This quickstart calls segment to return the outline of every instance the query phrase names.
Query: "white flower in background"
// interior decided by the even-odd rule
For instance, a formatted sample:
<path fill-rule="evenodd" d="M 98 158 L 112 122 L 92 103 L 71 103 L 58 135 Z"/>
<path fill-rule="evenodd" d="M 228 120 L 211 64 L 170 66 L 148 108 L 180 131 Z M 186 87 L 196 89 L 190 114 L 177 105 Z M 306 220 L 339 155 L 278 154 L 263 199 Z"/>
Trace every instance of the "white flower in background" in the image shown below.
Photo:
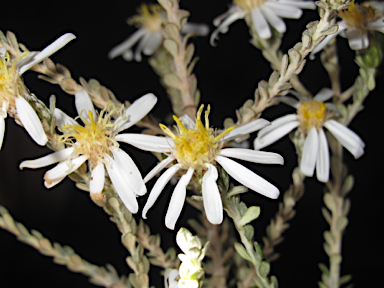
<path fill-rule="evenodd" d="M 62 181 L 65 177 L 76 170 L 87 161 L 91 172 L 89 187 L 91 196 L 99 200 L 104 186 L 106 169 L 117 193 L 130 212 L 135 213 L 139 210 L 135 195 L 143 195 L 147 192 L 141 174 L 130 156 L 119 147 L 117 136 L 124 136 L 129 139 L 132 134 L 116 135 L 120 132 L 132 126 L 146 116 L 156 103 L 158 99 L 152 94 L 146 94 L 134 102 L 129 107 L 122 111 L 117 109 L 111 102 L 98 114 L 95 110 L 87 91 L 83 90 L 75 93 L 75 101 L 77 112 L 84 125 L 78 123 L 59 109 L 55 109 L 54 114 L 57 126 L 63 133 L 59 140 L 66 144 L 67 148 L 53 153 L 38 159 L 25 161 L 20 164 L 20 168 L 41 168 L 59 162 L 55 167 L 45 173 L 44 179 L 46 188 L 50 188 Z M 111 117 L 116 113 L 122 114 L 112 122 Z"/>
<path fill-rule="evenodd" d="M 178 281 L 175 279 L 179 276 L 179 272 L 177 269 L 173 269 L 167 268 L 164 273 L 164 287 L 167 288 L 178 288 Z"/>
<path fill-rule="evenodd" d="M 329 35 L 318 45 L 314 49 L 311 54 L 311 58 L 320 51 L 334 38 L 338 35 L 345 35 L 348 40 L 350 48 L 354 50 L 359 50 L 368 48 L 369 44 L 369 34 L 376 31 L 384 33 L 384 18 L 379 11 L 369 5 L 369 3 L 364 3 L 361 5 L 351 2 L 348 10 L 343 11 L 339 11 L 339 15 L 343 19 L 336 24 L 340 27 L 336 33 Z"/>
<path fill-rule="evenodd" d="M 155 183 L 143 211 L 143 218 L 146 218 L 147 211 L 151 208 L 167 183 L 180 170 L 186 170 L 185 174 L 181 177 L 176 186 L 169 205 L 165 220 L 165 224 L 169 229 L 173 229 L 182 209 L 186 196 L 186 189 L 194 173 L 202 179 L 201 184 L 204 207 L 208 220 L 213 224 L 220 224 L 223 219 L 223 208 L 220 193 L 216 183 L 219 174 L 214 164 L 219 164 L 231 176 L 243 185 L 261 194 L 274 199 L 278 197 L 279 191 L 275 186 L 248 169 L 227 157 L 235 158 L 256 163 L 273 164 L 283 164 L 283 158 L 278 154 L 238 148 L 221 148 L 225 142 L 260 129 L 270 123 L 262 118 L 239 127 L 227 129 L 217 136 L 215 132 L 209 125 L 208 115 L 210 110 L 209 106 L 205 113 L 205 126 L 200 119 L 203 109 L 203 104 L 197 112 L 196 122 L 186 116 L 182 117 L 183 124 L 180 119 L 174 116 L 178 129 L 177 136 L 161 123 L 160 125 L 163 130 L 170 138 L 147 135 L 136 135 L 136 139 L 128 138 L 123 135 L 116 136 L 117 140 L 128 143 L 142 150 L 164 153 L 169 153 L 168 157 L 151 170 L 144 179 L 145 183 L 174 161 L 178 162 L 166 170 Z"/>
<path fill-rule="evenodd" d="M 22 53 L 17 59 L 11 59 L 10 56 L 5 47 L 0 47 L 0 150 L 2 145 L 5 131 L 5 119 L 9 111 L 16 114 L 21 123 L 34 141 L 38 144 L 42 146 L 46 144 L 48 140 L 45 133 L 40 120 L 35 111 L 25 99 L 23 95 L 29 95 L 29 93 L 23 82 L 21 77 L 23 73 L 35 65 L 39 63 L 63 47 L 70 41 L 76 38 L 72 33 L 66 33 L 40 52 L 28 52 Z"/>
<path fill-rule="evenodd" d="M 251 19 L 255 30 L 260 37 L 264 39 L 269 39 L 272 35 L 270 26 L 280 33 L 284 33 L 286 30 L 286 26 L 282 18 L 288 18 L 297 19 L 301 17 L 302 13 L 302 9 L 315 9 L 316 5 L 313 1 L 291 0 L 234 0 L 232 5 L 228 11 L 214 19 L 213 24 L 218 28 L 212 33 L 210 41 L 212 46 L 220 33 L 226 33 L 230 25 L 237 20 L 247 18 Z"/>
<path fill-rule="evenodd" d="M 128 24 L 137 26 L 139 29 L 123 42 L 115 47 L 109 52 L 108 57 L 111 59 L 121 55 L 125 60 L 129 61 L 133 60 L 140 62 L 142 59 L 141 53 L 148 56 L 152 55 L 160 46 L 163 40 L 162 25 L 167 22 L 166 13 L 160 5 L 149 4 L 151 5 L 142 4 L 138 10 L 138 15 L 133 16 L 128 20 Z M 182 32 L 186 34 L 195 33 L 204 36 L 208 34 L 209 30 L 208 25 L 202 24 L 187 23 L 182 27 Z M 138 42 L 135 52 L 132 51 L 132 47 Z"/>
<path fill-rule="evenodd" d="M 333 107 L 323 102 L 334 96 L 332 90 L 324 88 L 311 100 L 305 99 L 301 102 L 289 97 L 281 97 L 281 100 L 297 109 L 297 114 L 290 114 L 279 118 L 271 122 L 271 125 L 260 130 L 254 142 L 255 149 L 261 149 L 273 143 L 281 138 L 297 127 L 303 131 L 306 135 L 300 165 L 300 170 L 305 176 L 312 177 L 316 166 L 316 171 L 317 179 L 322 182 L 327 182 L 329 178 L 330 162 L 328 143 L 326 137 L 323 127 L 327 128 L 328 130 L 356 159 L 363 155 L 365 144 L 358 135 L 348 128 L 335 120 L 329 118 L 329 113 L 327 116 L 327 106 Z"/>

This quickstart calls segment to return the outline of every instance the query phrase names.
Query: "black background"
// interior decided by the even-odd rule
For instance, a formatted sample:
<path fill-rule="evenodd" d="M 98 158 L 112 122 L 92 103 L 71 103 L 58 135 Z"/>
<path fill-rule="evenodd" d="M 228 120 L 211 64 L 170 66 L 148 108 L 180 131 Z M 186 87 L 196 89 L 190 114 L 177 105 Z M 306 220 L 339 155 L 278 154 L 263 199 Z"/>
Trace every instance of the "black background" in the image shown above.
<path fill-rule="evenodd" d="M 3 6 L 0 30 L 12 30 L 21 42 L 31 50 L 40 50 L 66 32 L 73 32 L 78 38 L 50 58 L 69 68 L 74 78 L 95 78 L 112 90 L 120 100 L 133 100 L 148 92 L 154 92 L 160 101 L 153 110 L 154 115 L 162 119 L 170 113 L 170 105 L 165 92 L 154 73 L 144 59 L 142 63 L 126 62 L 120 58 L 112 61 L 107 59 L 107 52 L 136 30 L 125 23 L 127 17 L 133 15 L 140 1 L 70 1 L 61 2 L 39 1 L 29 4 L 12 1 Z M 115 226 L 98 206 L 93 204 L 87 193 L 77 189 L 68 178 L 55 188 L 49 190 L 43 187 L 43 177 L 45 169 L 19 171 L 18 166 L 22 160 L 33 159 L 50 153 L 49 149 L 38 147 L 12 119 L 7 119 L 5 140 L 0 155 L 0 205 L 4 205 L 18 221 L 22 222 L 29 229 L 36 229 L 52 241 L 73 247 L 78 254 L 92 263 L 103 266 L 107 263 L 113 264 L 121 275 L 130 273 L 125 263 L 126 251 L 120 243 L 120 235 Z M 350 222 L 343 241 L 343 257 L 342 274 L 352 274 L 355 287 L 378 287 L 380 279 L 383 236 L 379 232 L 382 227 L 382 164 L 383 160 L 382 135 L 383 76 L 379 74 L 376 89 L 365 102 L 366 109 L 355 118 L 350 127 L 361 136 L 367 145 L 365 155 L 356 161 L 349 153 L 345 153 L 345 159 L 356 181 L 355 187 L 351 193 L 352 207 L 349 218 Z M 200 59 L 195 70 L 202 95 L 202 103 L 212 104 L 211 119 L 213 126 L 221 127 L 225 117 L 235 117 L 234 109 L 239 107 L 248 99 L 252 98 L 258 81 L 269 78 L 271 69 L 260 53 L 248 43 L 249 37 L 247 27 L 242 20 L 230 26 L 228 34 L 220 36 L 217 47 L 210 47 L 208 38 L 195 38 L 196 54 Z M 297 217 L 291 221 L 291 227 L 285 235 L 286 239 L 277 249 L 283 256 L 273 264 L 271 273 L 277 276 L 281 287 L 316 287 L 321 274 L 318 266 L 318 262 L 329 263 L 322 249 L 323 241 L 322 234 L 328 228 L 321 214 L 323 187 L 314 179 L 306 179 L 307 188 L 304 196 L 297 205 Z M 0 287 L 94 287 L 85 276 L 70 272 L 64 267 L 52 263 L 52 259 L 17 241 L 13 235 L 0 230 Z M 266 167 L 262 165 L 247 165 L 279 187 L 282 193 L 289 187 L 290 174 L 296 163 L 293 145 L 286 138 L 264 150 L 278 152 L 284 156 L 286 164 L 282 167 Z M 48 99 L 51 94 L 57 95 L 57 106 L 74 116 L 73 98 L 55 86 L 37 79 L 35 72 L 26 72 L 24 79 L 31 91 L 48 104 Z M 227 10 L 229 1 L 201 1 L 183 0 L 180 5 L 191 12 L 190 21 L 208 23 L 213 30 L 212 19 Z M 174 235 L 164 227 L 164 216 L 173 187 L 168 187 L 148 215 L 148 222 L 154 232 L 162 234 L 163 249 L 174 245 Z M 269 200 L 253 192 L 248 192 L 241 197 L 249 205 L 262 205 L 262 214 L 254 224 L 256 229 L 256 239 L 260 241 L 268 221 L 276 212 L 278 202 Z M 314 95 L 323 87 L 329 87 L 327 75 L 318 58 L 308 62 L 300 78 Z M 344 89 L 352 85 L 357 73 L 357 68 L 353 61 L 353 54 L 348 48 L 345 39 L 338 39 L 340 60 L 343 66 L 341 71 L 342 85 Z M 298 41 L 306 23 L 317 18 L 316 12 L 308 11 L 302 20 L 286 20 L 288 30 L 282 48 L 284 53 Z M 143 175 L 156 163 L 155 158 L 130 147 L 123 146 L 135 159 Z M 294 111 L 286 107 L 269 108 L 262 117 L 270 120 Z M 186 225 L 186 219 L 196 216 L 194 208 L 186 205 L 177 225 Z M 151 284 L 162 287 L 159 270 L 154 269 L 151 275 Z M 145 198 L 139 200 L 141 208 L 145 202 Z"/>

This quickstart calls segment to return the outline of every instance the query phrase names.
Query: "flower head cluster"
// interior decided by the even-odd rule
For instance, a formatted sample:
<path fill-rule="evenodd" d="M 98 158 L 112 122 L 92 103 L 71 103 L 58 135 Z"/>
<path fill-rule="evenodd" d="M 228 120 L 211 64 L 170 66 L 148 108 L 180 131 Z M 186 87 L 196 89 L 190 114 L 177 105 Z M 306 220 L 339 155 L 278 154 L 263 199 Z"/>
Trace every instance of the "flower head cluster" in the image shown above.
<path fill-rule="evenodd" d="M 266 39 L 270 38 L 272 35 L 270 25 L 278 32 L 283 33 L 286 31 L 286 27 L 285 22 L 280 18 L 290 18 L 297 19 L 301 17 L 302 13 L 302 9 L 315 9 L 316 7 L 313 1 L 293 0 L 234 0 L 233 4 L 228 11 L 214 19 L 214 25 L 218 27 L 211 35 L 211 45 L 214 45 L 214 41 L 218 38 L 218 33 L 227 33 L 229 25 L 239 19 L 249 19 L 253 26 L 256 32 L 261 38 Z"/>
<path fill-rule="evenodd" d="M 330 41 L 338 35 L 345 35 L 348 40 L 350 48 L 354 50 L 359 50 L 368 48 L 370 41 L 369 42 L 370 32 L 376 31 L 384 33 L 384 18 L 378 10 L 372 7 L 369 3 L 357 4 L 351 2 L 348 10 L 340 11 L 339 15 L 343 19 L 336 24 L 340 27 L 336 33 L 329 35 L 312 51 L 311 56 L 322 50 Z"/>
<path fill-rule="evenodd" d="M 166 225 L 169 229 L 173 229 L 183 207 L 186 195 L 186 188 L 194 174 L 201 178 L 201 184 L 204 207 L 208 220 L 214 224 L 220 224 L 223 219 L 223 208 L 220 193 L 216 181 L 218 177 L 217 164 L 223 168 L 236 180 L 254 191 L 271 198 L 277 198 L 279 194 L 278 188 L 248 169 L 227 157 L 239 159 L 256 163 L 275 164 L 283 164 L 283 158 L 278 154 L 238 148 L 223 148 L 224 143 L 245 134 L 257 131 L 270 123 L 263 119 L 258 119 L 242 126 L 235 128 L 228 128 L 218 135 L 209 125 L 208 115 L 210 108 L 205 111 L 205 126 L 201 120 L 204 105 L 197 112 L 196 122 L 184 115 L 181 119 L 174 116 L 177 126 L 178 133 L 174 133 L 164 125 L 160 126 L 169 137 L 159 137 L 147 135 L 137 135 L 136 139 L 128 139 L 120 140 L 144 150 L 171 154 L 148 173 L 144 179 L 145 183 L 172 162 L 177 162 L 163 173 L 156 182 L 143 209 L 143 218 L 146 218 L 147 211 L 152 207 L 165 186 L 174 175 L 180 170 L 186 170 L 185 174 L 181 177 L 176 186 L 169 205 L 165 220 Z"/>
<path fill-rule="evenodd" d="M 316 166 L 316 171 L 317 179 L 322 182 L 327 182 L 329 178 L 330 161 L 328 144 L 323 127 L 327 128 L 330 133 L 357 159 L 364 153 L 364 143 L 357 134 L 342 124 L 331 118 L 332 114 L 327 107 L 332 109 L 332 105 L 323 102 L 334 96 L 332 90 L 328 89 L 323 89 L 312 100 L 304 99 L 300 102 L 288 97 L 282 97 L 281 100 L 297 109 L 297 114 L 290 114 L 272 121 L 270 126 L 266 127 L 259 132 L 254 144 L 255 149 L 261 149 L 273 143 L 281 138 L 297 127 L 306 135 L 300 163 L 300 170 L 306 176 L 312 177 Z"/>
<path fill-rule="evenodd" d="M 150 56 L 159 48 L 163 40 L 162 27 L 167 21 L 166 13 L 160 5 L 155 5 L 153 4 L 147 5 L 143 3 L 138 9 L 138 14 L 132 17 L 128 20 L 128 24 L 137 26 L 138 30 L 123 42 L 115 47 L 109 52 L 108 57 L 111 59 L 121 55 L 125 60 L 129 61 L 133 60 L 140 62 L 142 59 L 141 53 Z M 203 36 L 208 33 L 208 28 L 206 25 L 186 23 L 181 31 L 184 33 L 195 33 Z M 138 42 L 135 52 L 132 51 L 132 47 Z"/>
<path fill-rule="evenodd" d="M 45 145 L 48 140 L 41 124 L 40 120 L 35 111 L 24 98 L 30 95 L 28 90 L 25 86 L 21 77 L 23 73 L 35 65 L 39 63 L 63 47 L 70 41 L 76 38 L 72 33 L 66 33 L 40 52 L 25 52 L 15 59 L 11 59 L 10 55 L 4 46 L 0 48 L 0 150 L 2 145 L 5 129 L 5 124 L 4 120 L 9 112 L 16 116 L 16 114 L 21 123 L 34 141 L 40 145 Z"/>
<path fill-rule="evenodd" d="M 91 195 L 96 199 L 101 197 L 101 193 L 104 187 L 106 169 L 117 193 L 127 208 L 134 214 L 139 210 L 135 195 L 145 195 L 146 189 L 141 174 L 130 156 L 119 147 L 118 140 L 118 133 L 130 127 L 142 119 L 153 107 L 158 99 L 152 94 L 148 94 L 141 97 L 124 110 L 118 109 L 110 102 L 98 115 L 89 96 L 85 90 L 76 92 L 75 97 L 76 109 L 83 126 L 59 109 L 55 109 L 54 114 L 58 128 L 64 133 L 58 139 L 65 144 L 66 148 L 35 160 L 24 161 L 20 165 L 21 169 L 25 167 L 32 168 L 44 167 L 58 162 L 57 166 L 46 172 L 44 178 L 46 187 L 49 188 L 59 183 L 68 175 L 76 170 L 87 161 L 91 172 L 89 187 Z M 120 114 L 115 120 L 111 119 L 113 114 Z M 129 140 L 131 134 L 123 134 Z"/>

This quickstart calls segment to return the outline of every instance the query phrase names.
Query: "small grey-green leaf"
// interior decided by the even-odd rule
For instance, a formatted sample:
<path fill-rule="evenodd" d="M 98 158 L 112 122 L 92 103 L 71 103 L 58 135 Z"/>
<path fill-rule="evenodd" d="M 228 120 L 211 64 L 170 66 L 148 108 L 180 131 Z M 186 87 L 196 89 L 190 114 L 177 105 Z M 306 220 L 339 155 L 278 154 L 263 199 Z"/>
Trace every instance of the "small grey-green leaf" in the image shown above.
<path fill-rule="evenodd" d="M 187 65 L 189 64 L 193 57 L 195 48 L 194 49 L 194 45 L 195 44 L 191 43 L 187 46 L 185 53 L 184 60 L 184 64 Z"/>
<path fill-rule="evenodd" d="M 165 39 L 163 43 L 164 46 L 167 51 L 175 58 L 177 57 L 179 50 L 178 44 L 173 40 L 169 39 Z"/>
<path fill-rule="evenodd" d="M 243 226 L 258 218 L 260 214 L 260 207 L 256 206 L 253 206 L 249 207 L 241 218 L 240 221 L 240 225 Z"/>
<path fill-rule="evenodd" d="M 244 231 L 244 233 L 247 239 L 251 241 L 252 241 L 254 234 L 254 230 L 253 226 L 249 225 L 247 225 L 243 227 Z"/>
<path fill-rule="evenodd" d="M 342 259 L 341 255 L 337 254 L 333 254 L 335 255 L 331 255 L 330 258 L 330 263 L 333 267 L 334 264 L 335 266 L 340 265 L 341 261 L 342 263 Z"/>
<path fill-rule="evenodd" d="M 338 25 L 336 24 L 335 24 L 320 32 L 320 35 L 325 35 L 325 36 L 336 33 L 339 29 Z"/>
<path fill-rule="evenodd" d="M 335 205 L 334 200 L 331 194 L 330 193 L 326 193 L 324 196 L 324 202 L 328 209 L 332 210 L 330 211 L 335 211 Z"/>
<path fill-rule="evenodd" d="M 318 265 L 320 269 L 323 273 L 324 274 L 329 275 L 329 271 L 328 268 L 325 264 L 321 263 Z"/>
<path fill-rule="evenodd" d="M 167 23 L 164 28 L 166 35 L 173 40 L 177 42 L 179 41 L 180 35 L 180 31 L 178 27 L 173 23 Z"/>
<path fill-rule="evenodd" d="M 288 65 L 288 55 L 286 54 L 284 54 L 283 58 L 282 56 L 281 67 L 280 72 L 281 76 L 283 76 L 284 78 Z"/>
<path fill-rule="evenodd" d="M 322 213 L 324 217 L 328 224 L 331 224 L 332 222 L 331 216 L 328 210 L 324 207 L 322 207 Z"/>
<path fill-rule="evenodd" d="M 163 76 L 163 80 L 165 84 L 166 85 L 175 88 L 180 89 L 182 86 L 181 80 L 175 75 L 173 74 L 166 74 Z"/>
<path fill-rule="evenodd" d="M 267 277 L 270 271 L 270 263 L 266 262 L 267 261 L 262 261 L 260 264 L 259 268 L 259 272 L 262 277 Z"/>
<path fill-rule="evenodd" d="M 229 190 L 227 194 L 227 198 L 229 198 L 236 195 L 247 192 L 248 190 L 248 188 L 244 186 L 235 186 Z"/>
<path fill-rule="evenodd" d="M 343 216 L 344 217 L 339 218 L 337 222 L 336 226 L 339 231 L 343 231 L 346 227 L 348 224 L 348 220 L 347 218 Z"/>
<path fill-rule="evenodd" d="M 340 286 L 347 283 L 348 282 L 352 279 L 352 276 L 350 275 L 346 275 L 342 276 L 339 280 L 339 284 Z"/>
<path fill-rule="evenodd" d="M 345 179 L 341 189 L 341 192 L 343 196 L 347 195 L 350 192 L 354 185 L 354 179 L 352 175 L 348 175 Z"/>
<path fill-rule="evenodd" d="M 234 245 L 234 247 L 237 253 L 244 259 L 253 263 L 253 261 L 251 257 L 246 250 L 243 245 L 237 242 L 235 242 Z"/>

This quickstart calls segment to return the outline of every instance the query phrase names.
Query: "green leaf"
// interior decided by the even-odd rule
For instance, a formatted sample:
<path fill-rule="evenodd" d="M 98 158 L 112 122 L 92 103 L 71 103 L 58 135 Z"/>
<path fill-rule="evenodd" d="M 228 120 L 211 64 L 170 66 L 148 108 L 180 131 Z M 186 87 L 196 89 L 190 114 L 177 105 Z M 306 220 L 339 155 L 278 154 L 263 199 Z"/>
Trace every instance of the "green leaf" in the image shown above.
<path fill-rule="evenodd" d="M 234 245 L 234 247 L 237 253 L 244 259 L 253 263 L 253 261 L 251 257 L 248 253 L 243 245 L 237 242 L 235 242 Z"/>
<path fill-rule="evenodd" d="M 352 276 L 350 275 L 346 275 L 342 276 L 339 280 L 339 284 L 340 286 L 347 283 L 348 282 L 352 279 Z"/>
<path fill-rule="evenodd" d="M 229 190 L 227 194 L 227 198 L 229 198 L 236 195 L 247 192 L 248 190 L 248 188 L 244 186 L 235 186 Z"/>
<path fill-rule="evenodd" d="M 182 86 L 181 80 L 175 75 L 173 74 L 166 74 L 163 76 L 163 80 L 165 84 L 166 85 L 175 88 L 180 89 Z"/>
<path fill-rule="evenodd" d="M 180 36 L 180 32 L 178 27 L 173 23 L 167 23 L 164 28 L 165 32 L 166 33 L 168 37 L 177 42 L 179 41 Z"/>
<path fill-rule="evenodd" d="M 262 261 L 260 264 L 259 268 L 259 272 L 262 277 L 267 277 L 270 271 L 270 263 L 266 262 L 267 261 Z"/>
<path fill-rule="evenodd" d="M 243 227 L 245 235 L 248 240 L 252 241 L 254 234 L 254 230 L 253 226 L 249 225 L 247 225 Z"/>
<path fill-rule="evenodd" d="M 339 218 L 337 222 L 336 226 L 339 231 L 343 231 L 346 227 L 348 224 L 348 220 L 347 218 L 343 216 L 344 217 Z"/>
<path fill-rule="evenodd" d="M 256 206 L 253 206 L 249 207 L 241 218 L 240 221 L 240 225 L 243 226 L 258 218 L 260 214 L 260 207 Z"/>
<path fill-rule="evenodd" d="M 334 200 L 331 194 L 330 193 L 326 193 L 324 196 L 324 202 L 328 209 L 332 211 L 335 211 L 335 205 Z"/>
<path fill-rule="evenodd" d="M 178 44 L 173 40 L 169 39 L 165 39 L 163 43 L 164 46 L 167 51 L 175 58 L 177 57 L 179 50 Z"/>

